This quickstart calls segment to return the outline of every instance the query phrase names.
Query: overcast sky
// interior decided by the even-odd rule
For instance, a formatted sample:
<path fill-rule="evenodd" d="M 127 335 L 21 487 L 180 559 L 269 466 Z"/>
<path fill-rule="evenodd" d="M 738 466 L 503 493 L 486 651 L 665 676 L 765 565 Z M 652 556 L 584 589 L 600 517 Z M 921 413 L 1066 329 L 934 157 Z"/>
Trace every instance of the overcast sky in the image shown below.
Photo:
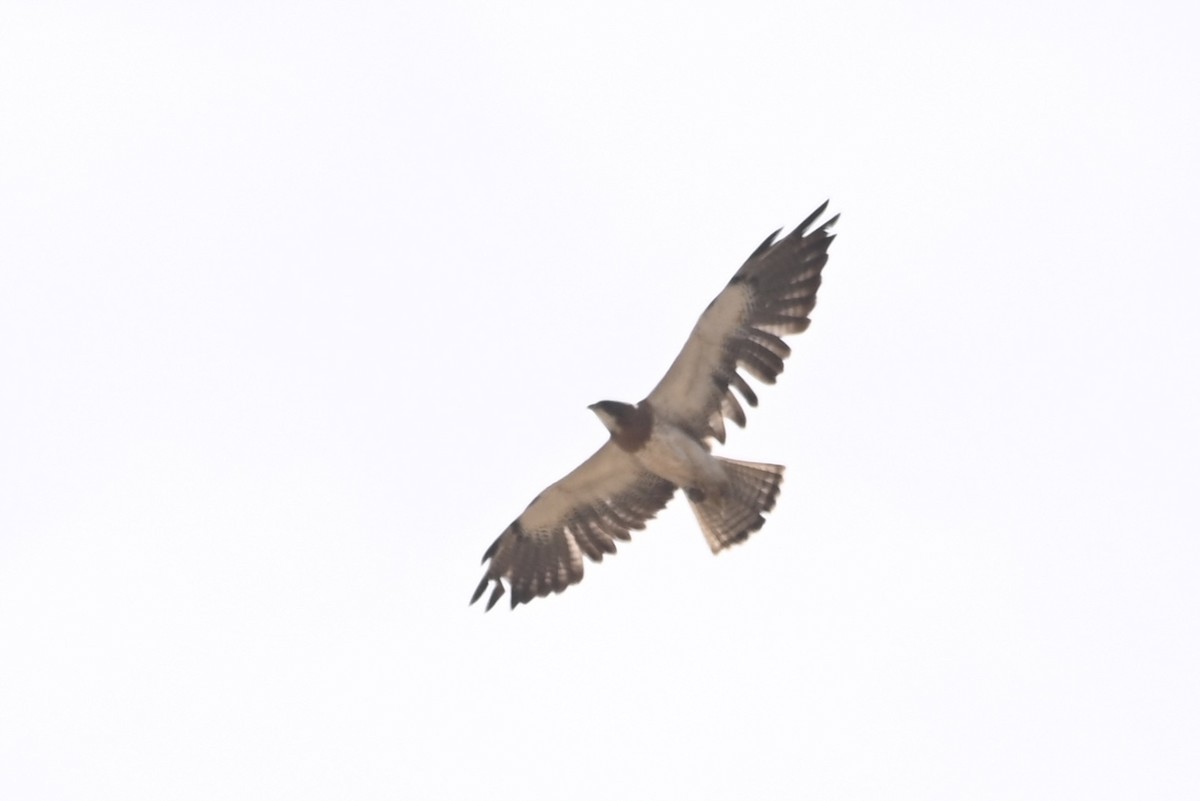
<path fill-rule="evenodd" d="M 1197 330 L 1200 104 L 1195 12 L 1172 3 L 389 3 L 6 3 L 0 11 L 0 796 L 11 799 L 782 798 L 865 799 L 1195 798 L 1200 792 L 1200 511 L 1200 334 Z M 779 505 L 750 543 L 714 558 L 681 499 L 568 592 L 515 610 L 468 607 L 484 549 L 542 488 L 586 458 L 607 436 L 587 403 L 641 398 L 660 377 L 706 304 L 769 231 L 797 223 L 828 197 L 842 216 L 811 327 L 724 455 L 789 465 Z"/>

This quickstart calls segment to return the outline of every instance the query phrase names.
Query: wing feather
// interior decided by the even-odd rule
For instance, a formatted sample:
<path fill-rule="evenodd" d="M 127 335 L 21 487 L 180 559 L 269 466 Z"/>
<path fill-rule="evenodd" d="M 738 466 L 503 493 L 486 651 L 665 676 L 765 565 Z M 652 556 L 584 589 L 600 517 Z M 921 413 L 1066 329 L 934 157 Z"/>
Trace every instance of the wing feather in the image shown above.
<path fill-rule="evenodd" d="M 491 582 L 495 585 L 486 605 L 489 610 L 503 595 L 507 583 L 513 607 L 536 598 L 559 592 L 583 579 L 583 556 L 599 563 L 605 554 L 616 553 L 615 540 L 630 540 L 630 530 L 639 530 L 667 504 L 677 488 L 673 484 L 642 469 L 633 458 L 610 440 L 575 470 L 543 491 L 485 552 L 486 572 L 470 600 L 475 604 Z"/>
<path fill-rule="evenodd" d="M 647 399 L 656 411 L 701 438 L 725 442 L 724 418 L 744 427 L 746 414 L 730 390 L 734 388 L 751 407 L 757 406 L 757 396 L 739 372 L 739 368 L 765 384 L 774 384 L 791 350 L 781 336 L 806 331 L 828 255 L 827 251 L 835 235 L 830 230 L 838 219 L 837 214 L 813 228 L 828 206 L 827 201 L 787 236 L 780 239 L 776 231 L 757 248 L 700 317 L 679 355 Z"/>

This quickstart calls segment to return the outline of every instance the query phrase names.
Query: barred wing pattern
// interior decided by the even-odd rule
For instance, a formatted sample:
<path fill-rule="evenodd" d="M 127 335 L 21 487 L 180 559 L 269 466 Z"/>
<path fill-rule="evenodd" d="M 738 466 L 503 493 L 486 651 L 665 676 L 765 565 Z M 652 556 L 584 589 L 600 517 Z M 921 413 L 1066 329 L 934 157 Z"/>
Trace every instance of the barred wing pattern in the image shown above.
<path fill-rule="evenodd" d="M 615 540 L 630 540 L 630 530 L 639 530 L 664 507 L 677 489 L 673 484 L 642 469 L 631 455 L 609 441 L 575 470 L 542 492 L 484 553 L 483 562 L 491 561 L 471 600 L 472 605 L 482 596 L 490 583 L 495 583 L 485 609 L 490 610 L 505 593 L 504 581 L 510 586 L 512 607 L 563 590 L 583 579 L 583 555 L 596 562 L 616 551 Z"/>
<path fill-rule="evenodd" d="M 814 308 L 829 245 L 836 236 L 829 231 L 838 219 L 837 214 L 812 231 L 812 227 L 827 208 L 828 200 L 793 231 L 778 241 L 779 230 L 773 233 L 752 254 L 700 317 L 689 339 L 661 381 L 647 398 L 655 410 L 701 439 L 713 438 L 725 442 L 725 418 L 744 428 L 746 416 L 734 388 L 750 407 L 757 406 L 757 397 L 738 368 L 766 384 L 774 384 L 791 350 L 781 336 L 805 331 L 809 324 L 808 315 Z"/>

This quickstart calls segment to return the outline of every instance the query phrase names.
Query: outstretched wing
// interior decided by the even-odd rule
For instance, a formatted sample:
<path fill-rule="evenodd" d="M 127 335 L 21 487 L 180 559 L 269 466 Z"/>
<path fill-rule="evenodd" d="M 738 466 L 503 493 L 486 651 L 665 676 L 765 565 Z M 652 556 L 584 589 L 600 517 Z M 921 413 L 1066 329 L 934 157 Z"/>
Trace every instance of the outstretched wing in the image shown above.
<path fill-rule="evenodd" d="M 837 215 L 811 230 L 828 205 L 828 200 L 792 232 L 778 241 L 779 230 L 772 234 L 754 252 L 702 314 L 685 345 L 661 381 L 647 397 L 656 414 L 667 417 L 702 440 L 710 437 L 725 442 L 725 417 L 744 427 L 745 413 L 733 389 L 753 408 L 758 398 L 738 369 L 769 385 L 774 383 L 791 351 L 781 336 L 806 330 L 830 244 L 835 236 L 829 231 L 838 219 Z"/>
<path fill-rule="evenodd" d="M 616 550 L 615 539 L 630 540 L 630 531 L 644 529 L 645 523 L 664 507 L 677 489 L 673 484 L 642 469 L 632 457 L 610 440 L 575 470 L 543 491 L 485 552 L 483 562 L 491 561 L 471 600 L 472 604 L 480 598 L 491 581 L 496 583 L 486 605 L 489 611 L 505 592 L 505 581 L 511 590 L 511 607 L 565 589 L 583 579 L 583 555 L 596 562 Z"/>

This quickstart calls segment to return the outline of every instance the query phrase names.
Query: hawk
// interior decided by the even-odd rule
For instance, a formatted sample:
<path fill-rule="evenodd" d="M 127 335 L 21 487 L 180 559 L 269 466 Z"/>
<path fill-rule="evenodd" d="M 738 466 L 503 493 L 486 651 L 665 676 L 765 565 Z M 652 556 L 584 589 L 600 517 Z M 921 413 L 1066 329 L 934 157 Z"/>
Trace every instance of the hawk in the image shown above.
<path fill-rule="evenodd" d="M 713 554 L 745 540 L 763 525 L 779 494 L 784 466 L 733 460 L 712 455 L 711 443 L 725 443 L 725 418 L 744 428 L 746 420 L 741 400 L 756 407 L 758 397 L 739 370 L 767 384 L 775 383 L 791 350 L 781 336 L 806 331 L 839 214 L 816 226 L 828 205 L 828 201 L 782 239 L 778 229 L 760 244 L 700 316 L 682 350 L 656 387 L 637 405 L 607 400 L 589 406 L 609 431 L 609 440 L 573 471 L 541 492 L 484 552 L 485 573 L 470 601 L 473 605 L 494 584 L 485 609 L 490 610 L 509 588 L 512 607 L 565 589 L 583 579 L 584 556 L 595 562 L 616 551 L 615 540 L 629 540 L 631 530 L 641 530 L 682 488 Z"/>

